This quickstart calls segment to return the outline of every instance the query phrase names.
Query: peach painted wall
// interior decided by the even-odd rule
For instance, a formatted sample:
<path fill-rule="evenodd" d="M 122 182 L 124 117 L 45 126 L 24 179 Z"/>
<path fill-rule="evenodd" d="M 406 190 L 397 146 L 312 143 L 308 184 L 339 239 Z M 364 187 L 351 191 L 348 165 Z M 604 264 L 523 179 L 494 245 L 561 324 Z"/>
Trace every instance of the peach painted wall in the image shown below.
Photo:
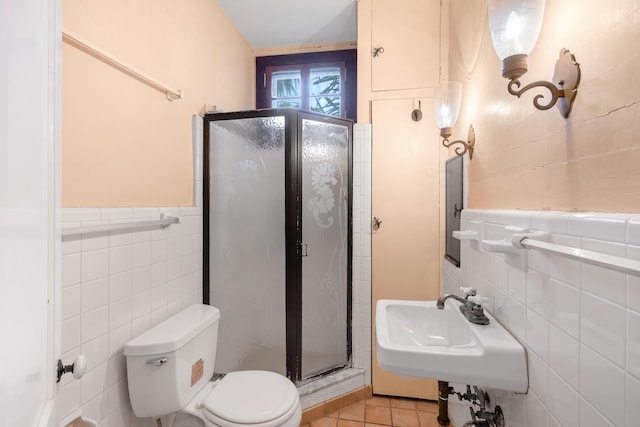
<path fill-rule="evenodd" d="M 529 72 L 520 80 L 525 84 L 538 80 L 551 80 L 560 48 L 572 50 L 581 66 L 582 80 L 570 119 L 564 120 L 555 107 L 547 111 L 537 111 L 532 104 L 533 95 L 544 91 L 526 94 L 520 99 L 510 96 L 506 89 L 507 81 L 501 77 L 501 64 L 492 47 L 485 0 L 451 0 L 449 72 L 451 80 L 458 80 L 464 83 L 463 104 L 454 135 L 465 135 L 470 122 L 475 126 L 477 138 L 476 149 L 469 168 L 469 206 L 478 209 L 515 209 L 579 211 L 640 212 L 640 78 L 640 4 L 633 0 L 594 1 L 574 0 L 547 0 L 545 19 L 539 40 L 530 57 Z"/>
<path fill-rule="evenodd" d="M 202 112 L 203 104 L 213 104 L 226 111 L 254 108 L 254 88 L 255 58 L 250 47 L 214 0 L 173 1 L 169 0 L 99 1 L 63 0 L 63 30 L 70 31 L 157 80 L 183 91 L 184 99 L 168 102 L 164 94 L 128 76 L 70 45 L 63 43 L 62 74 L 62 203 L 64 207 L 189 206 L 193 204 L 191 116 Z"/>

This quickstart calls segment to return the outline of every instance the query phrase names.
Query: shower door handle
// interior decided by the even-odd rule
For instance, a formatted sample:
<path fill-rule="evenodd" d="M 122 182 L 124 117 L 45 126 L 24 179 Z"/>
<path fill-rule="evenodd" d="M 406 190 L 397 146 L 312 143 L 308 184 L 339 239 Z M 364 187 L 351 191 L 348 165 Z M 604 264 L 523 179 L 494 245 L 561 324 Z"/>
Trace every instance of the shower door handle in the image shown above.
<path fill-rule="evenodd" d="M 298 242 L 298 254 L 297 252 L 298 257 L 308 257 L 308 244 L 300 242 Z"/>

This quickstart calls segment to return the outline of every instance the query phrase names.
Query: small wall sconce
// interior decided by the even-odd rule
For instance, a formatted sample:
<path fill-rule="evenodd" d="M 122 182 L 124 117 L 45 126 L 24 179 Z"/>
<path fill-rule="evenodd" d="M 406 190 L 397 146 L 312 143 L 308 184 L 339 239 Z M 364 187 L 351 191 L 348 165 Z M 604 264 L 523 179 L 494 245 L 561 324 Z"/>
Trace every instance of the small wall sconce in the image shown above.
<path fill-rule="evenodd" d="M 440 129 L 440 135 L 443 139 L 442 143 L 444 147 L 448 148 L 455 144 L 460 144 L 463 146 L 454 148 L 457 155 L 463 155 L 468 152 L 470 160 L 472 158 L 475 144 L 475 134 L 473 126 L 470 125 L 467 141 L 458 140 L 450 142 L 449 139 L 452 134 L 452 128 L 455 124 L 457 120 L 460 108 L 462 92 L 462 86 L 461 82 L 449 81 L 435 91 L 434 107 L 435 119 L 437 124 Z"/>
<path fill-rule="evenodd" d="M 545 0 L 489 0 L 489 16 L 491 35 L 495 51 L 503 62 L 502 76 L 510 80 L 508 87 L 509 93 L 519 97 L 525 92 L 536 87 L 545 87 L 551 92 L 551 98 L 548 103 L 543 104 L 539 101 L 545 96 L 540 94 L 534 97 L 533 104 L 538 110 L 547 110 L 556 104 L 563 117 L 567 118 L 570 114 L 580 80 L 580 68 L 573 54 L 566 49 L 561 50 L 556 66 L 552 82 L 544 81 L 537 81 L 527 85 L 520 89 L 521 84 L 519 80 L 528 70 L 527 58 L 529 54 L 535 45 L 541 29 L 544 12 Z"/>

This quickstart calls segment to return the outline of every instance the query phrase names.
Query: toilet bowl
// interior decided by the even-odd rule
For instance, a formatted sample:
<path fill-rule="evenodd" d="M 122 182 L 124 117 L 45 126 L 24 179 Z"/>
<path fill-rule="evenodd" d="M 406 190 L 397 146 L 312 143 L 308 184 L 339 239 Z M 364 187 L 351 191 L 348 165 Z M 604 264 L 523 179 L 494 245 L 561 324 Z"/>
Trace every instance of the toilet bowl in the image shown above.
<path fill-rule="evenodd" d="M 240 371 L 227 373 L 222 379 L 211 380 L 217 347 L 217 334 L 220 315 L 219 310 L 212 306 L 196 304 L 171 317 L 127 343 L 123 351 L 126 357 L 129 392 L 134 414 L 139 417 L 159 417 L 170 413 L 187 414 L 200 419 L 206 427 L 297 427 L 301 419 L 301 407 L 297 389 L 291 381 L 282 375 L 267 371 Z"/>
<path fill-rule="evenodd" d="M 207 426 L 234 427 L 240 425 L 258 427 L 298 427 L 301 417 L 301 408 L 296 387 L 291 388 L 292 383 L 281 375 L 266 371 L 239 371 L 229 373 L 222 379 L 208 384 L 183 408 L 182 412 L 201 418 Z"/>

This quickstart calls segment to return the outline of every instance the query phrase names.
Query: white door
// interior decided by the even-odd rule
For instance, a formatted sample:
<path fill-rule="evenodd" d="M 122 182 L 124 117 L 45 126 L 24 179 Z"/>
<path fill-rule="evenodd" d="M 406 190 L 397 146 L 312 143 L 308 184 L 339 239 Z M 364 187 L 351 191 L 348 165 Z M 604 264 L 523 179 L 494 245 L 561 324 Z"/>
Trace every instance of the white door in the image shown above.
<path fill-rule="evenodd" d="M 0 427 L 52 426 L 55 421 L 55 385 L 54 370 L 57 327 L 55 306 L 56 294 L 55 218 L 56 194 L 55 157 L 58 140 L 59 58 L 59 0 L 2 0 L 0 4 L 0 343 Z"/>

